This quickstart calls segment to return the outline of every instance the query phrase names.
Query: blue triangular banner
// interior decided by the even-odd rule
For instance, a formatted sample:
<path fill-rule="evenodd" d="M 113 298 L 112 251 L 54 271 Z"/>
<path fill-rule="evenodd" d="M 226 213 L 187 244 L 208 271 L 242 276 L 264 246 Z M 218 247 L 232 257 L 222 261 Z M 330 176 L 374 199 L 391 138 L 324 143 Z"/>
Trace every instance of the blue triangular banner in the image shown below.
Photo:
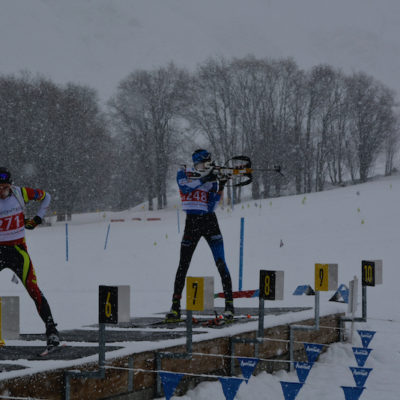
<path fill-rule="evenodd" d="M 304 383 L 306 380 L 313 365 L 313 363 L 301 362 L 295 362 L 295 367 L 299 382 Z"/>
<path fill-rule="evenodd" d="M 242 373 L 242 374 L 246 381 L 247 385 L 248 381 L 252 375 L 253 372 L 259 361 L 259 359 L 253 358 L 238 358 L 239 363 Z"/>
<path fill-rule="evenodd" d="M 362 346 L 366 349 L 369 345 L 376 332 L 374 331 L 360 330 L 356 331 L 358 332 L 362 341 Z"/>
<path fill-rule="evenodd" d="M 293 293 L 293 295 L 300 295 L 304 294 L 308 287 L 308 285 L 299 285 L 299 287 L 298 285 Z"/>
<path fill-rule="evenodd" d="M 359 348 L 353 347 L 353 353 L 357 362 L 358 367 L 363 367 L 372 349 L 363 348 Z"/>
<path fill-rule="evenodd" d="M 372 368 L 365 368 L 349 367 L 352 373 L 357 387 L 364 387 L 364 385 L 369 376 L 370 372 L 371 372 Z"/>
<path fill-rule="evenodd" d="M 172 397 L 177 386 L 184 375 L 175 373 L 159 372 L 160 376 L 163 386 L 166 399 L 167 400 L 168 400 Z"/>
<path fill-rule="evenodd" d="M 343 303 L 348 303 L 349 291 L 349 290 L 345 284 L 341 284 L 337 290 L 334 294 L 329 300 L 329 301 L 333 301 Z"/>
<path fill-rule="evenodd" d="M 338 289 L 338 291 L 342 296 L 343 299 L 345 303 L 348 303 L 349 293 L 349 289 L 345 284 L 341 284 Z"/>
<path fill-rule="evenodd" d="M 224 395 L 225 395 L 226 400 L 233 400 L 235 397 L 240 386 L 243 381 L 243 379 L 231 377 L 220 377 L 219 379 L 221 383 Z"/>
<path fill-rule="evenodd" d="M 320 344 L 308 343 L 304 343 L 304 347 L 307 354 L 307 356 L 309 363 L 314 363 L 317 359 L 323 347 L 324 346 Z"/>
<path fill-rule="evenodd" d="M 285 400 L 294 400 L 298 394 L 303 385 L 303 383 L 290 382 L 286 382 L 280 381 Z"/>
<path fill-rule="evenodd" d="M 344 392 L 345 398 L 345 400 L 358 400 L 360 397 L 362 393 L 365 388 L 361 387 L 351 387 L 341 386 Z"/>
<path fill-rule="evenodd" d="M 304 295 L 302 294 L 311 295 L 315 295 L 315 293 L 311 287 L 310 285 L 301 285 L 297 287 L 293 293 L 293 295 Z"/>

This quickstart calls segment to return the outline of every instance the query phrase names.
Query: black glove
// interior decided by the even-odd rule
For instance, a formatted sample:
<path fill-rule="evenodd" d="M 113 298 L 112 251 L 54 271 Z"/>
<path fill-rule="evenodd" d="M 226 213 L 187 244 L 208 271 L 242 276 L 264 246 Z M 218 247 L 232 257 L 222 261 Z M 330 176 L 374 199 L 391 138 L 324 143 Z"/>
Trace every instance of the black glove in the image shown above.
<path fill-rule="evenodd" d="M 29 230 L 33 230 L 36 226 L 42 223 L 42 218 L 38 216 L 36 216 L 31 219 L 26 219 L 24 220 L 25 224 L 25 228 Z"/>
<path fill-rule="evenodd" d="M 214 172 L 214 169 L 211 169 L 209 173 L 205 176 L 201 178 L 200 179 L 201 183 L 203 184 L 207 182 L 216 181 L 217 177 Z"/>

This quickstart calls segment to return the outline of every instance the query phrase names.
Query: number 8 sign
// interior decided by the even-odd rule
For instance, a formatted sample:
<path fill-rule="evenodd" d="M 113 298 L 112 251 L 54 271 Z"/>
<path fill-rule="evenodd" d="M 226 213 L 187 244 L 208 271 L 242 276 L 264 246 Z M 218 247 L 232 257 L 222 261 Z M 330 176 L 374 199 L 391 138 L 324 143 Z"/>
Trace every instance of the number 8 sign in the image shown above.
<path fill-rule="evenodd" d="M 282 271 L 260 270 L 260 278 L 259 297 L 265 300 L 283 300 L 283 290 L 284 272 Z"/>

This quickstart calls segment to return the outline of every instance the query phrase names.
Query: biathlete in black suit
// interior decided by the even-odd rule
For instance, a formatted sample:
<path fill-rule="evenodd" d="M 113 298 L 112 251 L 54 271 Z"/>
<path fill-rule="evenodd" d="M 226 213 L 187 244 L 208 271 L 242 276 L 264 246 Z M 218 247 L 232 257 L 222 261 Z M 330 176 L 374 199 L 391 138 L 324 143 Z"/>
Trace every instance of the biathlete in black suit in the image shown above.
<path fill-rule="evenodd" d="M 180 250 L 180 259 L 175 279 L 171 310 L 166 316 L 166 322 L 175 322 L 180 320 L 181 316 L 180 302 L 188 269 L 194 252 L 201 237 L 205 238 L 210 247 L 219 273 L 221 277 L 225 300 L 225 310 L 223 315 L 226 320 L 233 320 L 234 313 L 231 276 L 225 261 L 223 238 L 214 212 L 221 197 L 226 181 L 221 179 L 217 183 L 217 177 L 213 172 L 211 160 L 211 155 L 207 150 L 199 149 L 193 153 L 192 157 L 194 168 L 183 168 L 178 171 L 177 178 L 183 210 L 186 212 L 186 222 Z M 198 175 L 198 171 L 202 174 L 200 178 L 191 176 L 191 172 Z"/>

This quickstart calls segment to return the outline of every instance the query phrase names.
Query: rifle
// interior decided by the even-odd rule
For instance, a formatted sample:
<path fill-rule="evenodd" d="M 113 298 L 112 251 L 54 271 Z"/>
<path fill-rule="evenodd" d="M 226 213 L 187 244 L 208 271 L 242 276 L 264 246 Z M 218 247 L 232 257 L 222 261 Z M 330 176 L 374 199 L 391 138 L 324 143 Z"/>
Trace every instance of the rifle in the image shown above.
<path fill-rule="evenodd" d="M 200 178 L 210 174 L 214 174 L 216 179 L 221 180 L 229 180 L 232 182 L 226 186 L 237 187 L 245 186 L 251 183 L 253 179 L 252 175 L 254 171 L 269 171 L 278 173 L 282 176 L 284 176 L 281 171 L 281 167 L 278 165 L 273 166 L 273 168 L 256 169 L 252 168 L 250 158 L 247 156 L 234 156 L 226 162 L 224 166 L 217 165 L 213 162 L 207 163 L 204 171 L 188 172 L 188 176 L 194 178 Z"/>

